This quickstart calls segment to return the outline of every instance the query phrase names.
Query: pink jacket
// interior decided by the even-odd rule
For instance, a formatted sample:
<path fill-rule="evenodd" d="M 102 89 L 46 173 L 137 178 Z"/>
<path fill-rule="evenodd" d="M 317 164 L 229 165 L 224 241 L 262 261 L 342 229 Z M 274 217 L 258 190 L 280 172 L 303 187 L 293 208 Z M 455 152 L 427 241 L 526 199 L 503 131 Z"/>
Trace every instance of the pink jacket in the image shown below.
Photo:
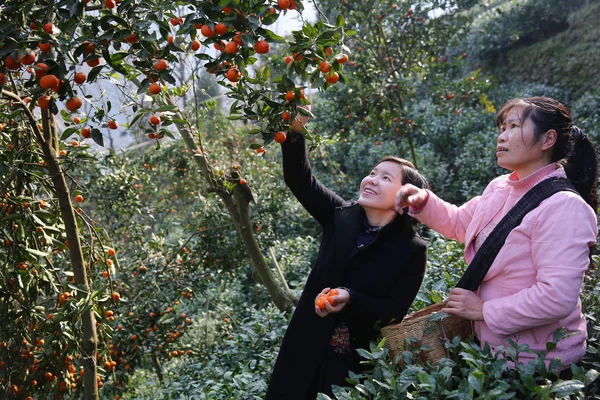
<path fill-rule="evenodd" d="M 571 192 L 560 192 L 547 199 L 525 216 L 521 224 L 511 232 L 484 279 L 477 293 L 485 303 L 483 307 L 484 321 L 474 322 L 475 331 L 482 343 L 488 343 L 493 347 L 507 345 L 506 338 L 518 339 L 518 343 L 525 343 L 535 350 L 546 352 L 546 342 L 552 341 L 553 332 L 562 326 L 573 335 L 558 342 L 557 347 L 547 355 L 547 363 L 554 358 L 561 358 L 561 368 L 579 361 L 586 352 L 586 322 L 582 311 L 580 292 L 585 272 L 589 265 L 589 247 L 595 244 L 597 235 L 597 221 L 595 212 L 581 197 Z M 482 195 L 474 198 L 460 207 L 445 202 L 430 192 L 428 201 L 422 210 L 410 213 L 417 219 L 447 237 L 465 243 L 465 258 L 467 263 L 471 262 L 475 253 L 475 243 L 477 236 L 490 222 L 497 223 L 523 195 L 528 190 L 543 179 L 555 176 L 565 177 L 564 169 L 558 164 L 551 164 L 518 181 L 514 174 L 498 177 L 489 184 Z M 537 356 L 524 352 L 519 359 L 526 363 Z"/>

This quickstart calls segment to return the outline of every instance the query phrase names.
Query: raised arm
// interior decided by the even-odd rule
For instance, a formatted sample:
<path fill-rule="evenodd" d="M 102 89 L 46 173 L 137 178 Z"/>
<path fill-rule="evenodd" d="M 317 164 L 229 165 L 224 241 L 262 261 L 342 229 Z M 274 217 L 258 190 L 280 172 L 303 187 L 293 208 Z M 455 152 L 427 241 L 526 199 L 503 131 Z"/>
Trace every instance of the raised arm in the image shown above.
<path fill-rule="evenodd" d="M 326 223 L 333 215 L 335 208 L 347 204 L 347 202 L 316 179 L 312 173 L 306 150 L 305 141 L 304 137 L 299 133 L 291 131 L 288 135 L 287 140 L 282 144 L 283 164 L 284 179 L 286 184 L 307 211 L 322 225 Z"/>

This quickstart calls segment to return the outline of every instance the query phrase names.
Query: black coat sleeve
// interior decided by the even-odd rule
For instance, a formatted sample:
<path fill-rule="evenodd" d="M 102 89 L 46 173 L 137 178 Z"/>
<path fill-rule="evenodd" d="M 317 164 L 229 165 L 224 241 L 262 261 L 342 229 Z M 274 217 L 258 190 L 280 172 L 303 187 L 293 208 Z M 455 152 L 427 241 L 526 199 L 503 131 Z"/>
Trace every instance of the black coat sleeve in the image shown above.
<path fill-rule="evenodd" d="M 304 137 L 301 134 L 290 132 L 287 139 L 282 145 L 283 163 L 284 181 L 294 195 L 308 212 L 323 226 L 330 218 L 332 218 L 336 207 L 347 205 L 347 202 L 316 179 L 312 173 L 306 150 Z"/>
<path fill-rule="evenodd" d="M 380 321 L 384 326 L 393 321 L 400 322 L 406 314 L 419 291 L 425 272 L 426 262 L 427 256 L 425 244 L 419 244 L 413 252 L 406 265 L 405 272 L 399 276 L 395 285 L 395 289 L 384 297 L 376 297 L 351 290 L 350 312 L 357 318 L 367 321 Z"/>

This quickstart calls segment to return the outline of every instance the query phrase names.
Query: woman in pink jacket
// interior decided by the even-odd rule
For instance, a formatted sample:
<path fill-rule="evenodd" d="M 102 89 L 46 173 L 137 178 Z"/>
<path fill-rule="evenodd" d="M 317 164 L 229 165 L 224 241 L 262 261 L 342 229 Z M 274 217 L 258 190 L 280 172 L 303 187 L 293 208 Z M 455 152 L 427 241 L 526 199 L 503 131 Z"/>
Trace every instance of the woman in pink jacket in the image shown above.
<path fill-rule="evenodd" d="M 572 335 L 559 341 L 556 348 L 547 353 L 546 363 L 555 358 L 561 358 L 561 370 L 582 359 L 586 351 L 586 321 L 582 311 L 580 292 L 585 273 L 590 263 L 590 247 L 595 244 L 597 235 L 596 199 L 597 158 L 594 146 L 582 131 L 573 125 L 569 111 L 558 101 L 544 96 L 512 100 L 503 106 L 497 116 L 497 124 L 500 130 L 496 147 L 497 165 L 513 172 L 494 179 L 481 195 L 458 207 L 442 200 L 430 191 L 405 184 L 397 194 L 396 203 L 398 211 L 409 206 L 409 214 L 447 237 L 465 243 L 465 260 L 470 263 L 479 248 L 502 218 L 528 190 L 541 181 L 553 177 L 567 177 L 580 194 L 564 191 L 552 195 L 525 216 L 519 226 L 512 230 L 476 292 L 455 288 L 451 291 L 445 312 L 458 315 L 474 321 L 474 329 L 480 341 L 493 347 L 506 346 L 509 338 L 528 345 L 535 351 L 546 352 L 546 343 L 552 341 L 554 330 L 563 327 Z M 526 363 L 536 355 L 522 352 L 519 360 Z"/>

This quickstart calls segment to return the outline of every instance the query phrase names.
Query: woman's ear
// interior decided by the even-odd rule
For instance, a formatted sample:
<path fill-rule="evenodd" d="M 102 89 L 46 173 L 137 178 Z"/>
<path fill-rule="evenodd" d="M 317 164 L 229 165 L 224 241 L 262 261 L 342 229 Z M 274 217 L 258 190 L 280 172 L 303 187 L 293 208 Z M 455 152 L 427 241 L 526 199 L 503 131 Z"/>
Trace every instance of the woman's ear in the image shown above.
<path fill-rule="evenodd" d="M 543 138 L 542 141 L 542 150 L 548 150 L 552 148 L 556 143 L 557 139 L 557 133 L 554 129 L 550 129 L 545 133 Z"/>

